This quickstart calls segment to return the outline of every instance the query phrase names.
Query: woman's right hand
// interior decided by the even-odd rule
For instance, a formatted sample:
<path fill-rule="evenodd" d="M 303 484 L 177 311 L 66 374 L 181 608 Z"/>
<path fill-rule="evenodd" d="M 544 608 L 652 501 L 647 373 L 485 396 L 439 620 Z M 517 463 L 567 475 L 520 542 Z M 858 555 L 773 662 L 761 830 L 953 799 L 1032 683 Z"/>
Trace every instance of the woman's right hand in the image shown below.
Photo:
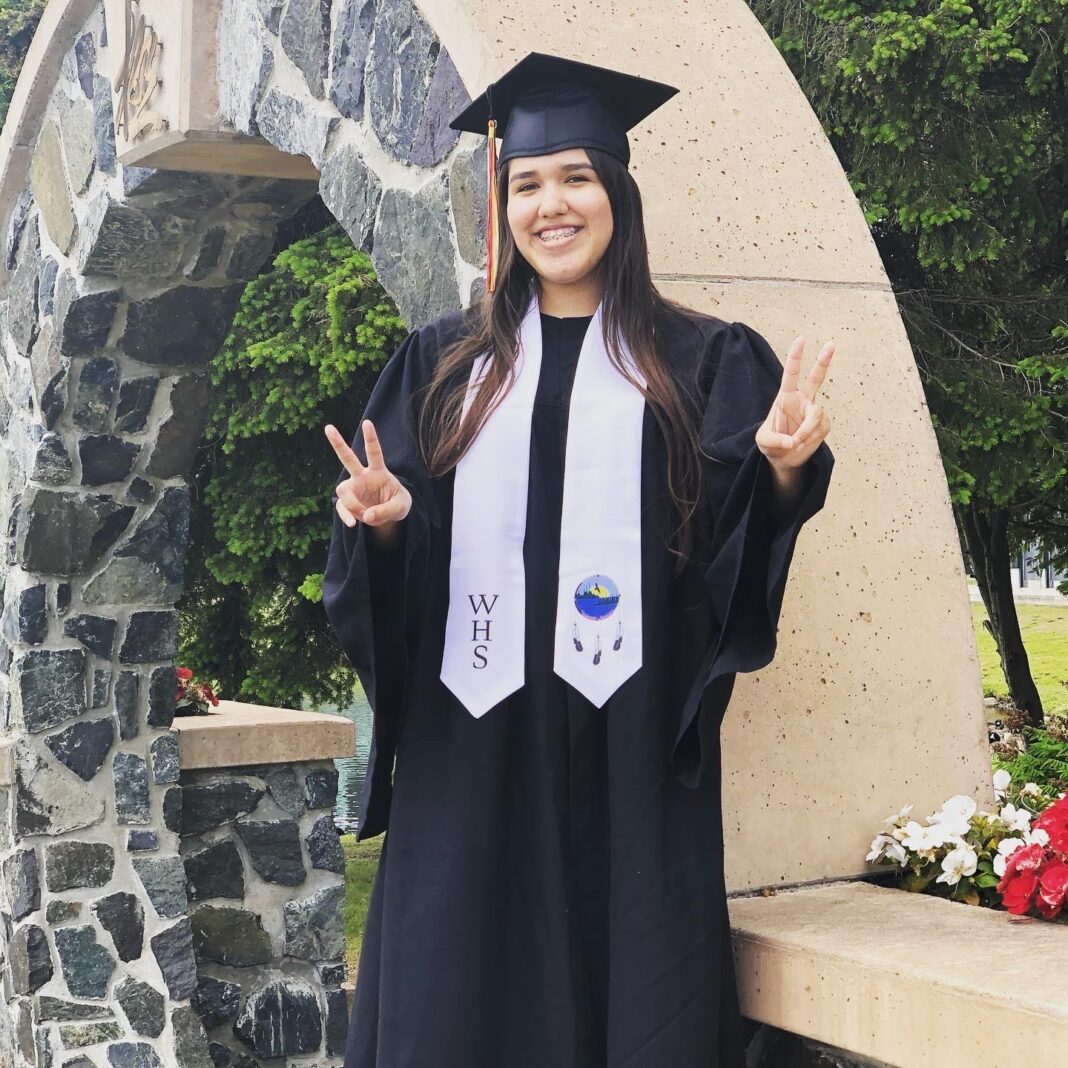
<path fill-rule="evenodd" d="M 365 419 L 362 424 L 368 462 L 365 466 L 333 425 L 327 424 L 324 432 L 350 477 L 340 482 L 336 488 L 337 497 L 336 509 L 343 522 L 351 528 L 359 521 L 373 527 L 383 527 L 406 518 L 412 506 L 412 497 L 406 487 L 386 468 L 380 443 L 372 422 Z"/>

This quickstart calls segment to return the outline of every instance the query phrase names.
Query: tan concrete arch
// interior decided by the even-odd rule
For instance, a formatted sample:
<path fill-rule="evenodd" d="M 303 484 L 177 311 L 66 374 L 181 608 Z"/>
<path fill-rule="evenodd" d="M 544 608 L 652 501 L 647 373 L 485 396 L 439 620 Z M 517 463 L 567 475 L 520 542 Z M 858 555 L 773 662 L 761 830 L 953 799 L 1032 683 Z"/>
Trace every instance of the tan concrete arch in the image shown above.
<path fill-rule="evenodd" d="M 989 797 L 989 776 L 978 669 L 964 576 L 941 464 L 908 342 L 873 242 L 840 166 L 788 69 L 744 3 L 731 0 L 700 11 L 679 0 L 638 6 L 550 4 L 532 14 L 529 4 L 425 1 L 419 5 L 473 94 L 531 48 L 557 52 L 671 81 L 683 91 L 633 134 L 633 169 L 643 191 L 654 273 L 663 290 L 687 303 L 757 327 L 781 354 L 796 332 L 809 337 L 809 361 L 824 339 L 834 338 L 840 350 L 822 394 L 835 425 L 832 442 L 838 462 L 829 502 L 801 539 L 781 622 L 779 655 L 769 670 L 740 679 L 724 734 L 729 883 L 732 890 L 860 873 L 867 844 L 883 816 L 907 800 L 926 812 L 954 791 Z M 53 0 L 46 12 L 48 33 L 36 40 L 4 133 L 0 209 L 6 214 L 25 181 L 25 168 L 62 56 L 94 7 L 85 0 Z"/>
<path fill-rule="evenodd" d="M 632 132 L 632 170 L 642 190 L 654 276 L 664 292 L 696 308 L 756 327 L 782 356 L 798 333 L 807 337 L 805 371 L 826 339 L 839 347 L 821 395 L 834 425 L 830 441 L 837 463 L 826 507 L 805 529 L 798 546 L 781 619 L 777 659 L 764 671 L 740 677 L 723 730 L 724 800 L 728 890 L 791 884 L 862 873 L 869 843 L 884 816 L 912 801 L 921 817 L 956 792 L 993 802 L 979 668 L 963 564 L 937 444 L 906 333 L 864 216 L 822 128 L 780 54 L 743 0 L 568 3 L 555 0 L 534 7 L 519 0 L 420 0 L 420 6 L 474 95 L 531 49 L 611 66 L 676 85 L 681 92 Z"/>

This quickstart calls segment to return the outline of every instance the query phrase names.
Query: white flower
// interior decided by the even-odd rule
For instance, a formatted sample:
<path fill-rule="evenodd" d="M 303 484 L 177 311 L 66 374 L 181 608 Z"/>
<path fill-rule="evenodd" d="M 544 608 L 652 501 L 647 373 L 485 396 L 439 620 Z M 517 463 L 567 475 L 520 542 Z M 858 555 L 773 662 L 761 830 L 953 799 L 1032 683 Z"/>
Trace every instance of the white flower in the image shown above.
<path fill-rule="evenodd" d="M 1028 845 L 1033 844 L 1038 844 L 1044 846 L 1049 844 L 1049 833 L 1042 828 L 1038 828 L 1024 833 L 1024 837 L 1025 841 Z"/>
<path fill-rule="evenodd" d="M 908 803 L 896 814 L 892 814 L 882 821 L 887 824 L 893 824 L 907 817 L 913 808 L 913 803 Z"/>
<path fill-rule="evenodd" d="M 903 835 L 901 839 L 901 844 L 908 849 L 920 851 L 932 848 L 941 843 L 932 841 L 932 828 L 924 826 L 916 821 L 909 820 L 903 829 Z"/>
<path fill-rule="evenodd" d="M 885 834 L 878 834 L 871 843 L 871 850 L 867 855 L 865 859 L 869 861 L 876 861 L 884 856 L 888 859 L 896 861 L 903 867 L 907 864 L 907 853 L 893 838 Z"/>
<path fill-rule="evenodd" d="M 977 805 L 974 799 L 966 795 L 955 795 L 946 801 L 939 812 L 930 817 L 930 821 L 939 822 L 954 819 L 968 820 L 975 813 Z"/>
<path fill-rule="evenodd" d="M 1021 795 L 1028 796 L 1038 796 L 1041 792 L 1040 786 L 1033 782 L 1027 782 L 1021 789 Z"/>
<path fill-rule="evenodd" d="M 1000 877 L 1004 877 L 1007 858 L 1014 852 L 1026 844 L 1023 838 L 1009 837 L 1001 840 L 997 848 L 997 853 L 993 859 L 993 870 Z"/>
<path fill-rule="evenodd" d="M 1000 810 L 999 819 L 1006 824 L 1010 830 L 1024 832 L 1030 830 L 1030 820 L 1032 813 L 1025 808 L 1017 808 L 1011 804 L 1007 804 Z"/>
<path fill-rule="evenodd" d="M 971 830 L 970 819 L 975 814 L 977 806 L 975 800 L 965 795 L 956 795 L 944 803 L 940 811 L 928 817 L 929 823 L 942 826 L 952 835 L 963 837 Z"/>
<path fill-rule="evenodd" d="M 954 828 L 947 824 L 935 824 L 928 826 L 922 825 L 915 821 L 909 821 L 906 825 L 900 838 L 901 843 L 908 849 L 923 852 L 934 850 L 944 845 L 949 841 L 960 837 Z"/>
<path fill-rule="evenodd" d="M 937 877 L 936 882 L 944 882 L 950 885 L 956 885 L 963 876 L 970 876 L 976 871 L 978 859 L 976 852 L 965 843 L 960 843 L 945 856 L 942 861 L 943 874 Z"/>
<path fill-rule="evenodd" d="M 1011 783 L 1011 775 L 1006 769 L 999 769 L 993 773 L 993 784 L 995 792 L 1000 795 L 1005 793 Z"/>

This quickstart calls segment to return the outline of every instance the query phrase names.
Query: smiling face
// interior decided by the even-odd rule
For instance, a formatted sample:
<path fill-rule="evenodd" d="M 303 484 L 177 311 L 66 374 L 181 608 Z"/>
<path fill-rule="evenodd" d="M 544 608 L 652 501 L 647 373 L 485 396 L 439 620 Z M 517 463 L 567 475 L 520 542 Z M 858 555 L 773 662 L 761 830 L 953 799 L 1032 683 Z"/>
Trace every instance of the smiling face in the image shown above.
<path fill-rule="evenodd" d="M 572 148 L 545 155 L 509 159 L 507 221 L 518 251 L 540 277 L 543 290 L 558 294 L 573 287 L 600 296 L 597 268 L 613 235 L 613 217 L 608 195 L 583 148 Z"/>

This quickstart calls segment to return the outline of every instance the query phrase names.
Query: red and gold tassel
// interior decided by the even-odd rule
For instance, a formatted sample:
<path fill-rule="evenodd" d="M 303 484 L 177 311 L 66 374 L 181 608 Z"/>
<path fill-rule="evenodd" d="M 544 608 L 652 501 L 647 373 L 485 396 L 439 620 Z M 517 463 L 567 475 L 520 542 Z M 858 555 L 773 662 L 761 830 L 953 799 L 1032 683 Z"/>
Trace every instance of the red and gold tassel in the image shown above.
<path fill-rule="evenodd" d="M 488 292 L 492 293 L 495 287 L 498 262 L 498 218 L 499 210 L 496 175 L 497 165 L 496 134 L 496 120 L 490 119 L 488 123 L 487 179 L 488 191 L 487 230 L 487 270 L 486 287 Z"/>

